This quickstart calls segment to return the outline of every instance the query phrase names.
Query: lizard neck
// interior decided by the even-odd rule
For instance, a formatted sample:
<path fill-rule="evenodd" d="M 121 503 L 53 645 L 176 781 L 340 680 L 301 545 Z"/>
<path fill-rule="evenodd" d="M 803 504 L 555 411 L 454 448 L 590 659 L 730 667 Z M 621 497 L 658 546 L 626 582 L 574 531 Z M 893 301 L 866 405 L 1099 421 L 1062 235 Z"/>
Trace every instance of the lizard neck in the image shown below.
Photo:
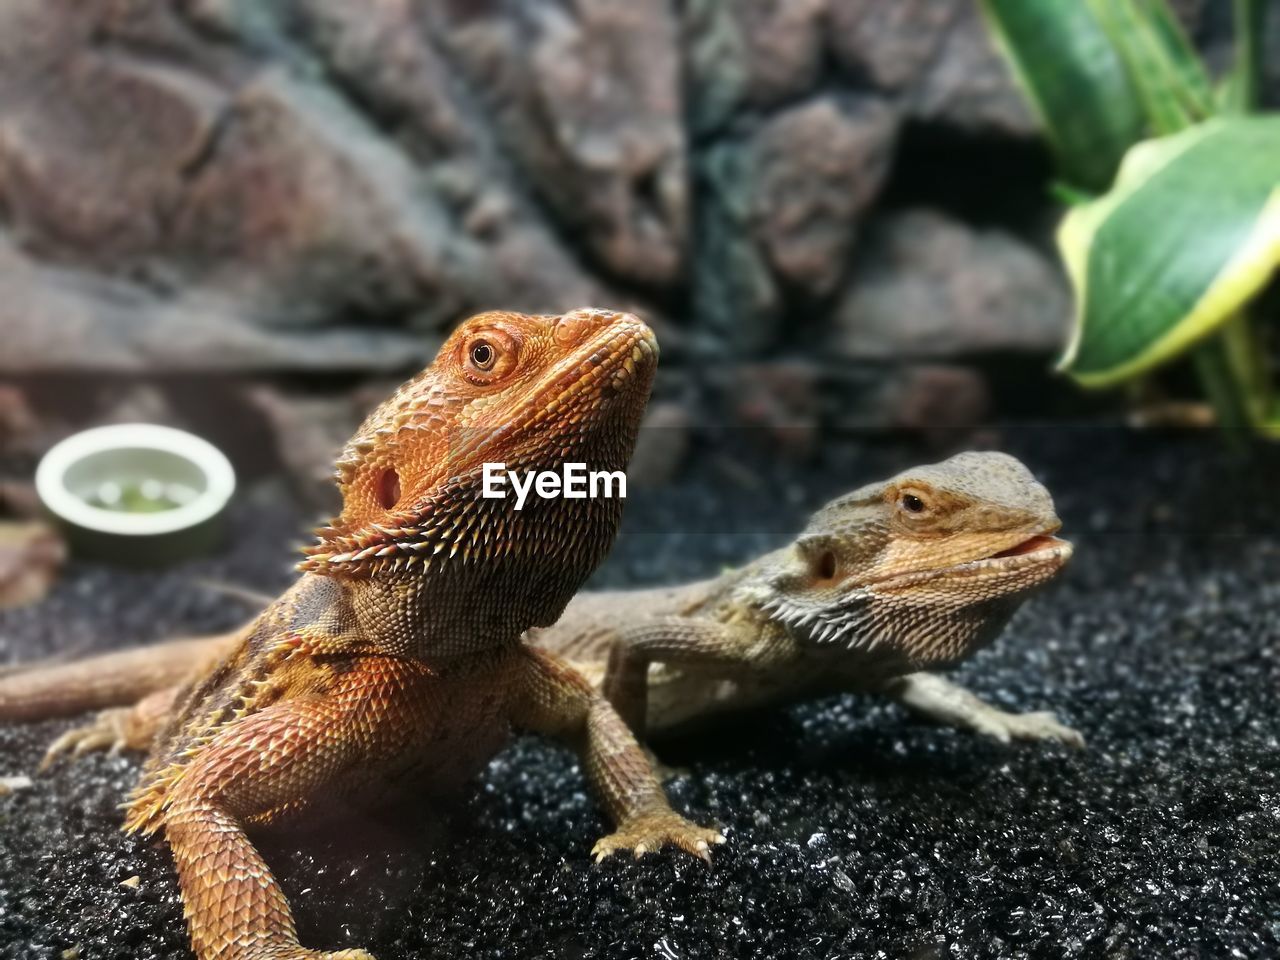
<path fill-rule="evenodd" d="M 506 529 L 508 536 L 469 553 L 441 551 L 429 564 L 382 565 L 373 575 L 334 578 L 362 640 L 385 654 L 431 660 L 518 644 L 524 631 L 533 626 L 548 626 L 558 620 L 569 600 L 612 546 L 623 504 L 618 499 L 541 500 L 525 505 L 526 524 L 494 524 L 491 528 Z M 548 549 L 561 560 L 556 565 L 545 562 Z M 509 509 L 502 501 L 493 501 L 495 510 Z"/>

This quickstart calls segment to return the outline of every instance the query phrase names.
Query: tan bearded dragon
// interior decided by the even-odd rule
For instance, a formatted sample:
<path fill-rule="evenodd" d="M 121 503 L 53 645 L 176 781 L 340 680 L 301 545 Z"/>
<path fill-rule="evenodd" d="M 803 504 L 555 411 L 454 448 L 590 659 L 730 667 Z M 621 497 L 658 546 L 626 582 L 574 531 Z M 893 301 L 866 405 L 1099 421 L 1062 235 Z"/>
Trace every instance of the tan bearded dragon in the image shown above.
<path fill-rule="evenodd" d="M 1054 739 L 1080 748 L 1084 739 L 1046 712 L 1014 714 L 999 710 L 931 671 L 951 666 L 993 640 L 1028 594 L 1057 574 L 1072 555 L 1071 544 L 1053 535 L 1061 527 L 1049 492 L 1015 458 L 999 453 L 964 453 L 936 465 L 919 467 L 840 497 L 818 511 L 794 543 L 714 579 L 676 587 L 580 594 L 553 627 L 531 630 L 531 641 L 570 660 L 602 690 L 639 736 L 656 735 L 717 713 L 847 691 L 878 692 L 933 720 L 1001 739 Z"/>

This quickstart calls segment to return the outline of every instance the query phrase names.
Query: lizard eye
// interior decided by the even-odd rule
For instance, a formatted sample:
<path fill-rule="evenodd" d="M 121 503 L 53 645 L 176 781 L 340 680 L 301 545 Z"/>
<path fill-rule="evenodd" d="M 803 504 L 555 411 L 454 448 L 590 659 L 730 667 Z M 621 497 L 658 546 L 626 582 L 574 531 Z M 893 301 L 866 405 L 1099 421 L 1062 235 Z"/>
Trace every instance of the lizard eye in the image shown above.
<path fill-rule="evenodd" d="M 899 502 L 903 510 L 912 514 L 918 514 L 923 513 L 926 509 L 926 505 L 923 499 L 914 494 L 908 493 L 904 493 L 900 498 Z"/>
<path fill-rule="evenodd" d="M 384 509 L 388 510 L 394 507 L 399 501 L 401 497 L 401 488 L 400 479 L 396 470 L 391 467 L 387 467 L 377 477 L 374 488 L 375 496 L 380 506 Z"/>
<path fill-rule="evenodd" d="M 500 382 L 507 378 L 517 369 L 520 350 L 519 341 L 508 333 L 498 328 L 489 328 L 482 333 L 466 340 L 459 347 L 459 365 L 462 376 L 469 382 L 479 387 Z"/>
<path fill-rule="evenodd" d="M 472 365 L 479 370 L 486 372 L 492 368 L 496 359 L 496 352 L 494 348 L 487 340 L 477 340 L 470 346 L 469 358 Z"/>

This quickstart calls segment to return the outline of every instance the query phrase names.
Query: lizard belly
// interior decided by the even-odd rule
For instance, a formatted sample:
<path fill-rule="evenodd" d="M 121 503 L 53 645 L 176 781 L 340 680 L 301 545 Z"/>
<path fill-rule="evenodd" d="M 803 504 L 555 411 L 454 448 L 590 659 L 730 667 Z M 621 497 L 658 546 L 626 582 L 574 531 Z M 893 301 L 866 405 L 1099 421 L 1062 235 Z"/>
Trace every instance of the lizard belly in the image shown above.
<path fill-rule="evenodd" d="M 649 731 L 661 733 L 684 726 L 696 720 L 739 711 L 791 703 L 804 698 L 806 692 L 819 683 L 825 671 L 821 664 L 800 659 L 782 669 L 726 671 L 723 667 L 687 665 L 677 667 L 655 664 L 650 667 L 647 722 Z"/>
<path fill-rule="evenodd" d="M 649 666 L 646 727 L 650 734 L 659 735 L 733 712 L 789 703 L 803 699 L 822 683 L 829 673 L 829 664 L 798 658 L 792 663 L 767 670 L 754 670 L 747 666 L 737 669 L 719 665 L 688 665 L 674 666 L 656 663 Z M 585 676 L 597 691 L 602 690 L 606 669 L 603 660 L 571 661 L 571 665 Z"/>
<path fill-rule="evenodd" d="M 658 734 L 694 725 L 698 720 L 741 711 L 785 705 L 849 691 L 873 689 L 890 677 L 907 672 L 894 663 L 870 658 L 852 665 L 827 656 L 798 653 L 786 663 L 773 665 L 767 670 L 727 670 L 722 666 L 712 666 L 655 664 L 650 666 L 647 722 L 649 731 Z"/>

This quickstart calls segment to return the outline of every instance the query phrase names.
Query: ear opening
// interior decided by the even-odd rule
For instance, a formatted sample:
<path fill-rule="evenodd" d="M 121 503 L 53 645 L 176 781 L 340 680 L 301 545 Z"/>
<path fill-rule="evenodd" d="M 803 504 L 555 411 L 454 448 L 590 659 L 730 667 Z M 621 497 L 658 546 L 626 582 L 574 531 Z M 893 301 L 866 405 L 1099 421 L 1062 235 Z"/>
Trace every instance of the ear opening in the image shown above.
<path fill-rule="evenodd" d="M 811 580 L 821 583 L 834 581 L 840 575 L 840 559 L 829 537 L 804 537 L 797 541 L 797 548 L 807 574 Z"/>
<path fill-rule="evenodd" d="M 811 568 L 815 578 L 823 580 L 833 580 L 838 572 L 838 562 L 834 551 L 828 548 L 819 552 L 815 557 Z"/>
<path fill-rule="evenodd" d="M 400 479 L 397 470 L 392 466 L 387 466 L 381 470 L 375 481 L 374 488 L 375 497 L 379 505 L 385 510 L 389 510 L 396 506 L 400 500 L 402 495 Z"/>

